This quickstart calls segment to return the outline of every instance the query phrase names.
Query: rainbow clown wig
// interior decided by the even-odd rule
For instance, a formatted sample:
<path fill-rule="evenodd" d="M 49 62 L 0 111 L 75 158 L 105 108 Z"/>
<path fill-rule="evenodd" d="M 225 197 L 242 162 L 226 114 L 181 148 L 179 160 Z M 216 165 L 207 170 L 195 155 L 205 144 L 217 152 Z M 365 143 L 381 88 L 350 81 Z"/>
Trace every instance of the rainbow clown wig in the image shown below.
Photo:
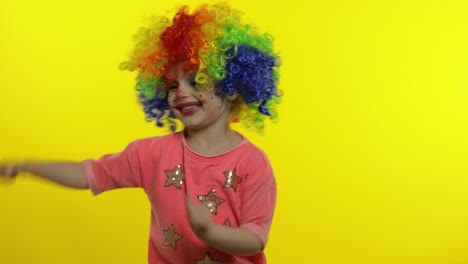
<path fill-rule="evenodd" d="M 247 126 L 253 126 L 261 131 L 264 126 L 264 117 L 269 116 L 273 121 L 277 120 L 277 114 L 274 107 L 281 97 L 277 89 L 278 77 L 279 58 L 273 54 L 273 48 L 272 37 L 267 34 L 260 34 L 248 24 L 241 24 L 241 14 L 224 3 L 219 3 L 212 5 L 202 5 L 189 14 L 188 6 L 181 7 L 172 20 L 164 16 L 154 17 L 149 21 L 149 25 L 139 30 L 135 36 L 136 44 L 129 61 L 123 62 L 119 67 L 124 70 L 138 71 L 136 87 L 148 121 L 155 121 L 158 127 L 168 126 L 172 132 L 176 130 L 175 118 L 168 105 L 165 84 L 167 80 L 176 78 L 173 73 L 174 66 L 181 64 L 183 70 L 189 72 L 195 72 L 196 90 L 213 91 L 220 96 L 231 95 L 236 91 L 239 95 L 239 102 L 235 102 L 231 117 L 232 121 L 242 120 Z"/>

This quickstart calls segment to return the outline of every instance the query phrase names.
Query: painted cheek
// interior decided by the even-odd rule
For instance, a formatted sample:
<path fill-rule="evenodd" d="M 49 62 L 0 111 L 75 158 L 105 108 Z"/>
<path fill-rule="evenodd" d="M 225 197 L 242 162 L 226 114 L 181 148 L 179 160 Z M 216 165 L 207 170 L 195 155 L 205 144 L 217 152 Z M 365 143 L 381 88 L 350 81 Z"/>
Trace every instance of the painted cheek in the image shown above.
<path fill-rule="evenodd" d="M 210 99 L 208 98 L 203 94 L 201 93 L 196 95 L 199 99 L 202 105 L 204 105 L 207 101 L 208 100 Z"/>
<path fill-rule="evenodd" d="M 168 102 L 175 102 L 175 97 L 173 93 L 170 93 L 168 96 Z"/>
<path fill-rule="evenodd" d="M 195 95 L 198 97 L 202 104 L 206 104 L 205 103 L 207 99 L 205 95 L 200 93 L 200 94 Z"/>

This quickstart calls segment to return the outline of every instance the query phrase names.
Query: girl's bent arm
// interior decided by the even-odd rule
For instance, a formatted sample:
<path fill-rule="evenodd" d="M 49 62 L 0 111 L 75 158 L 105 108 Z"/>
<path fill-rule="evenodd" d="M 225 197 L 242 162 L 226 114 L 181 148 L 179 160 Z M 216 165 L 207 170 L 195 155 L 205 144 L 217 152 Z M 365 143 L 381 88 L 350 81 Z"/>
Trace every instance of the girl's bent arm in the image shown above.
<path fill-rule="evenodd" d="M 195 234 L 202 240 L 208 244 L 231 255 L 246 256 L 255 255 L 263 250 L 263 245 L 260 239 L 250 230 L 242 227 L 232 227 L 214 223 L 211 219 L 211 213 L 209 212 L 207 207 L 201 204 L 197 204 L 187 198 L 186 199 L 187 211 L 191 227 Z"/>
<path fill-rule="evenodd" d="M 89 188 L 88 185 L 84 168 L 81 163 L 73 162 L 60 162 L 56 163 L 32 163 L 12 164 L 0 165 L 0 175 L 12 177 L 22 172 L 30 173 L 47 179 L 60 184 L 70 187 L 80 189 L 85 189 Z"/>
<path fill-rule="evenodd" d="M 231 227 L 224 225 L 217 224 L 213 224 L 204 232 L 198 236 L 207 243 L 225 252 L 233 255 L 244 256 L 251 256 L 256 254 L 262 251 L 263 247 L 261 242 L 259 238 L 251 231 L 245 228 L 241 227 Z"/>

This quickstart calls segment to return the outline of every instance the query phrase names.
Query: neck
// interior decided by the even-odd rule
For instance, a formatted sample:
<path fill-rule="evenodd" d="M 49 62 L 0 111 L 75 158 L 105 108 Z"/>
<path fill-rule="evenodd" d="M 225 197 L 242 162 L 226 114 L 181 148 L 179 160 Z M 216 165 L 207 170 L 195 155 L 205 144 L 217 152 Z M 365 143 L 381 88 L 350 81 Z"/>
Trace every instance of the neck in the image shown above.
<path fill-rule="evenodd" d="M 213 156 L 222 154 L 234 148 L 242 142 L 241 137 L 232 130 L 228 125 L 223 128 L 219 129 L 201 129 L 203 130 L 185 129 L 184 134 L 188 147 L 193 151 L 201 155 L 208 156 Z"/>

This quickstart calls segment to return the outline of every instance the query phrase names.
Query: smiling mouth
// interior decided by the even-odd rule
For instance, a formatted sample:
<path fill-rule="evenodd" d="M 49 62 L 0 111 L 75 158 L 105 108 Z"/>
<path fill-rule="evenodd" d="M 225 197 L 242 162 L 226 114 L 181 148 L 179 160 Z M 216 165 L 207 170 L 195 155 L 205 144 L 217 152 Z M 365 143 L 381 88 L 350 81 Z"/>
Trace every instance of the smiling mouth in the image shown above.
<path fill-rule="evenodd" d="M 196 103 L 188 103 L 179 105 L 175 107 L 183 116 L 190 116 L 196 114 L 201 108 L 202 104 L 198 102 Z"/>
<path fill-rule="evenodd" d="M 199 107 L 201 106 L 199 105 L 189 105 L 191 106 L 186 106 L 178 108 L 181 112 L 187 112 Z"/>

